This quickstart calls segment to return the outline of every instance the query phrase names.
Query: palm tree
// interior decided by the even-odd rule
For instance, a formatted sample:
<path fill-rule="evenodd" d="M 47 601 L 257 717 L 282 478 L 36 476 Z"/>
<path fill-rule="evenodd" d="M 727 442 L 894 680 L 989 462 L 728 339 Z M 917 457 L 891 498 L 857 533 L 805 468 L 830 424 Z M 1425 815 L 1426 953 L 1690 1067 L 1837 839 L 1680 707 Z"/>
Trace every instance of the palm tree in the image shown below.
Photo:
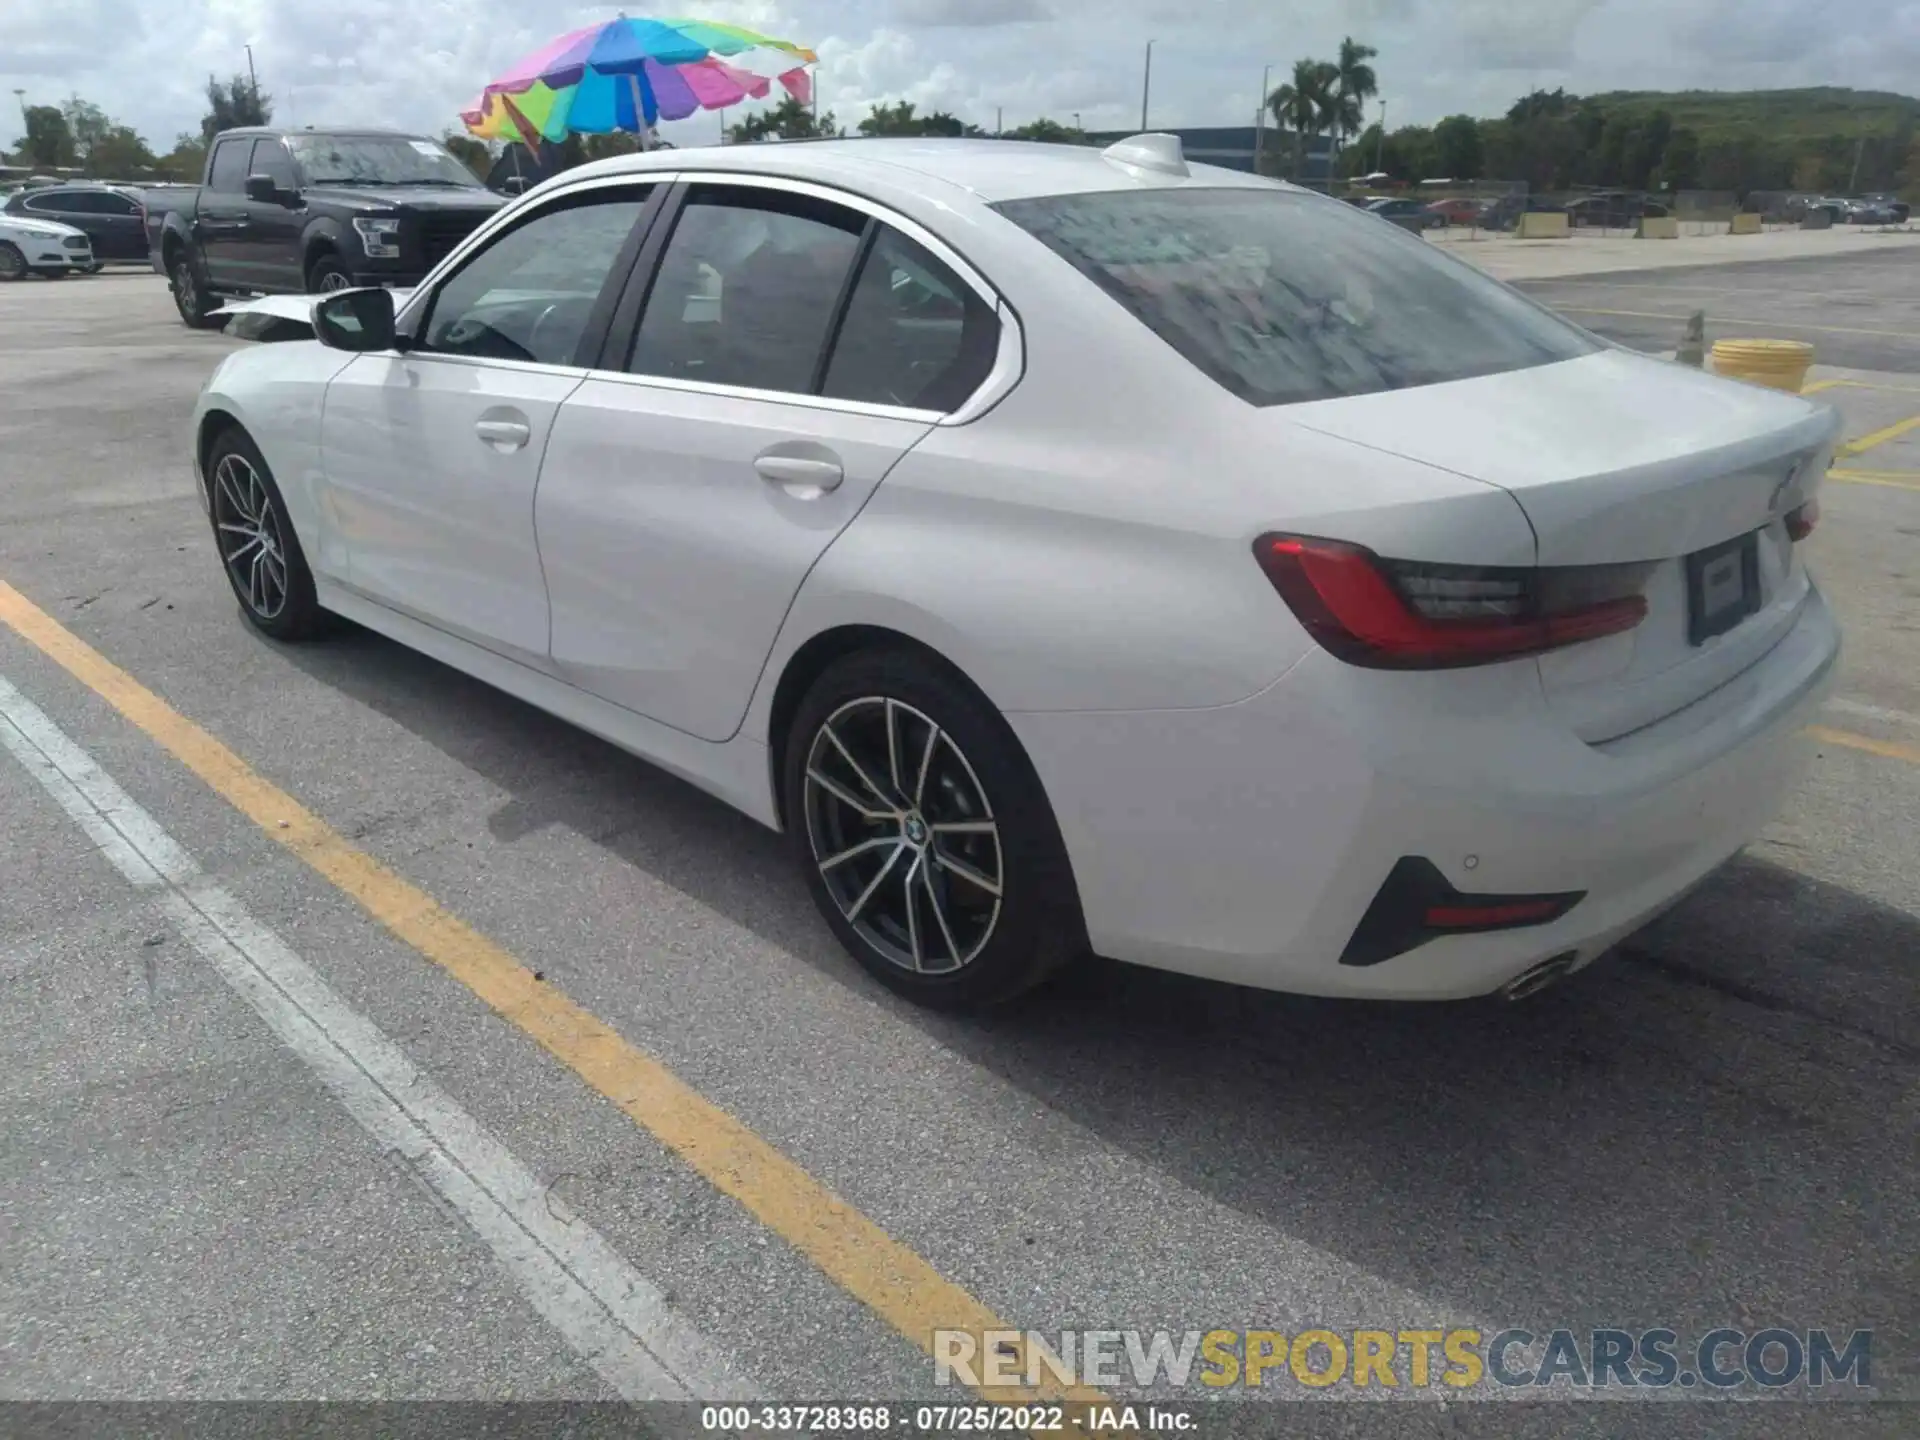
<path fill-rule="evenodd" d="M 1295 63 L 1291 81 L 1280 86 L 1267 99 L 1277 124 L 1294 133 L 1294 176 L 1298 179 L 1302 163 L 1302 144 L 1305 137 L 1318 135 L 1335 120 L 1337 97 L 1338 67 L 1328 62 L 1302 58 Z"/>
<path fill-rule="evenodd" d="M 1377 50 L 1346 36 L 1340 44 L 1333 86 L 1333 127 L 1337 140 L 1343 142 L 1363 130 L 1365 105 L 1378 91 L 1377 75 L 1368 62 L 1377 56 Z"/>

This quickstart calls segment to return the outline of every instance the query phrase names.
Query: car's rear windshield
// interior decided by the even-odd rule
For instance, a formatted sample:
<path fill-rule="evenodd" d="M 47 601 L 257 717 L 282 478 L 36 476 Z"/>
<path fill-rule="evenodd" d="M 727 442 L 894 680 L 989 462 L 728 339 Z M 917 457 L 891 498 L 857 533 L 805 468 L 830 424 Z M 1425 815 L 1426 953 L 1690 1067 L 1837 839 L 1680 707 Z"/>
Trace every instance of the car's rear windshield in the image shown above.
<path fill-rule="evenodd" d="M 1084 273 L 1186 359 L 1237 396 L 1261 407 L 1365 394 L 1510 371 L 1573 358 L 1599 348 L 1590 336 L 1387 221 L 1316 195 L 1275 188 L 1184 189 L 1101 192 L 1005 201 L 994 207 Z"/>

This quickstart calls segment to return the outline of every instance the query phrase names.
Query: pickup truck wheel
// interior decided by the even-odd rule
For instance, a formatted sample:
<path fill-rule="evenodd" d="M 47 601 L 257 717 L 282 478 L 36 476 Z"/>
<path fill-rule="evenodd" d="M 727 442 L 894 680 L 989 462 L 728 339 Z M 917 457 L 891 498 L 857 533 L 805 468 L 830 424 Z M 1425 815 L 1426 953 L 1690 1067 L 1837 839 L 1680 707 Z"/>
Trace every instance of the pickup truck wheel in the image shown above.
<path fill-rule="evenodd" d="M 245 432 L 237 427 L 225 430 L 211 445 L 206 461 L 213 531 L 221 563 L 245 618 L 256 629 L 276 640 L 297 641 L 324 632 L 329 616 L 317 603 L 312 576 L 280 493 L 263 456 Z"/>
<path fill-rule="evenodd" d="M 214 313 L 218 302 L 207 290 L 198 268 L 187 254 L 181 253 L 174 261 L 169 273 L 170 283 L 177 309 L 185 325 L 196 330 L 211 330 L 224 329 L 228 317 Z"/>
<path fill-rule="evenodd" d="M 0 242 L 0 281 L 8 282 L 21 280 L 27 275 L 28 269 L 24 255 L 17 246 L 9 242 Z"/>
<path fill-rule="evenodd" d="M 354 282 L 337 257 L 329 253 L 323 253 L 315 259 L 308 273 L 308 289 L 310 294 L 323 294 L 353 288 Z"/>

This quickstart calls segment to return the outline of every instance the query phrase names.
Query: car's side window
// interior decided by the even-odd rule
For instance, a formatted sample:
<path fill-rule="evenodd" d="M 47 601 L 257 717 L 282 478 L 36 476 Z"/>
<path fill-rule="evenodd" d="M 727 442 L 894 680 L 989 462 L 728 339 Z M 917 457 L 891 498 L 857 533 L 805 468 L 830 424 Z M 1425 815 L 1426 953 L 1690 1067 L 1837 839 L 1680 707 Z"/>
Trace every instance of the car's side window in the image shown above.
<path fill-rule="evenodd" d="M 714 184 L 691 187 L 649 290 L 627 368 L 634 374 L 812 395 L 835 315 L 867 224 L 866 217 L 848 208 L 794 193 L 755 187 Z"/>
<path fill-rule="evenodd" d="M 992 368 L 998 348 L 999 324 L 993 309 L 949 267 L 922 246 L 889 227 L 881 227 L 865 259 L 833 346 L 822 393 L 833 398 L 944 411 L 956 409 L 983 383 Z"/>
<path fill-rule="evenodd" d="M 284 143 L 277 139 L 262 139 L 255 142 L 248 170 L 249 175 L 267 175 L 283 192 L 296 189 L 296 180 L 291 157 Z"/>
<path fill-rule="evenodd" d="M 592 311 L 646 204 L 646 187 L 592 191 L 562 200 L 495 237 L 435 291 L 417 349 L 447 354 L 572 366 Z"/>
<path fill-rule="evenodd" d="M 46 192 L 31 197 L 24 202 L 24 208 L 29 211 L 43 213 L 65 213 L 67 209 L 64 196 L 61 192 Z"/>
<path fill-rule="evenodd" d="M 208 178 L 207 189 L 217 193 L 243 193 L 249 154 L 253 142 L 249 139 L 220 141 L 216 146 Z"/>

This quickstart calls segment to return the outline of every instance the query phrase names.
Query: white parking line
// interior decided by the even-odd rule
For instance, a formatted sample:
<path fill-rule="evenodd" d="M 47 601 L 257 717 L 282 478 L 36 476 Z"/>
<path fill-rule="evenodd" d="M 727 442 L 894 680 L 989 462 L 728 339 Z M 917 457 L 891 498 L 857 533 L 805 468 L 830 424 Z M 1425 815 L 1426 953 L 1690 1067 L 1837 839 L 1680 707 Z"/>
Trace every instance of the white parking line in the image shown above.
<path fill-rule="evenodd" d="M 16 757 L 130 883 L 159 893 L 159 903 L 184 937 L 335 1096 L 382 1150 L 397 1155 L 472 1228 L 539 1312 L 615 1391 L 628 1400 L 748 1400 L 758 1393 L 592 1226 L 571 1211 L 371 1023 L 345 1003 L 299 956 L 227 891 L 206 879 L 197 862 L 38 708 L 0 676 L 0 743 Z"/>

